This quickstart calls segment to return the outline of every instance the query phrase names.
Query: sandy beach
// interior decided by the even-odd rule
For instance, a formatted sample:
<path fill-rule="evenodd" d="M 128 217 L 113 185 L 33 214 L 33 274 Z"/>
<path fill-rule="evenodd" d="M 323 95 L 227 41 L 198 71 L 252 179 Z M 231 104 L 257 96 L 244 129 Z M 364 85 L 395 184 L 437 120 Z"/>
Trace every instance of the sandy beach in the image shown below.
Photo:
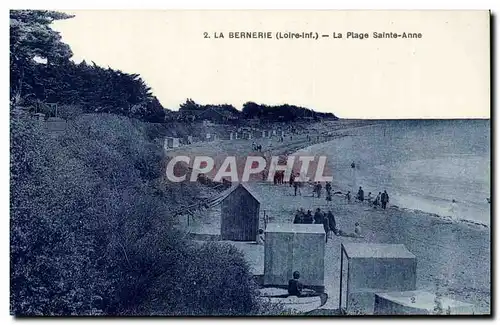
<path fill-rule="evenodd" d="M 297 208 L 330 210 L 334 213 L 338 228 L 348 232 L 354 232 L 354 222 L 359 222 L 365 238 L 356 238 L 333 236 L 326 245 L 325 264 L 325 285 L 328 292 L 338 292 L 340 263 L 340 244 L 344 242 L 366 242 L 404 244 L 417 258 L 417 289 L 441 293 L 445 296 L 475 305 L 475 313 L 480 314 L 490 312 L 490 227 L 471 222 L 457 221 L 434 214 L 389 205 L 388 210 L 376 209 L 365 203 L 347 203 L 343 195 L 334 195 L 332 201 L 327 202 L 324 197 L 318 198 L 312 197 L 312 188 L 304 186 L 301 196 L 294 196 L 293 188 L 287 184 L 277 185 L 267 182 L 253 182 L 248 185 L 261 197 L 261 211 L 265 210 L 271 222 L 291 223 Z M 252 153 L 251 146 L 252 140 L 238 140 L 234 141 L 220 140 L 219 141 L 198 143 L 169 152 L 169 155 L 179 154 L 200 155 L 234 155 L 243 156 Z M 313 144 L 306 139 L 306 135 L 300 135 L 280 143 L 272 139 L 265 139 L 264 148 L 273 154 L 289 154 Z M 349 136 L 349 129 L 365 125 L 357 121 L 336 121 L 311 127 L 317 135 L 327 130 L 332 131 L 334 136 L 320 138 L 320 141 L 334 141 L 339 137 Z M 332 294 L 323 309 L 334 309 L 338 307 L 338 297 Z M 217 221 L 217 214 L 213 213 L 201 222 L 207 225 Z M 346 189 L 334 187 L 333 192 L 340 191 L 344 193 Z"/>

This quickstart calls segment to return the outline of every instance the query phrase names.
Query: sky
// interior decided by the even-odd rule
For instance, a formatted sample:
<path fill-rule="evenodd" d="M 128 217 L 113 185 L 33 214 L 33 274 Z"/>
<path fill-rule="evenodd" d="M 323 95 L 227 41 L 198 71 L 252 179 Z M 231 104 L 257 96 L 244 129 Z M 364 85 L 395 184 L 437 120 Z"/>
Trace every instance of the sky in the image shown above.
<path fill-rule="evenodd" d="M 75 18 L 54 23 L 53 28 L 61 33 L 63 40 L 73 49 L 75 62 L 84 60 L 130 73 L 138 73 L 152 89 L 164 107 L 175 110 L 189 97 L 201 104 L 232 104 L 239 109 L 248 101 L 273 105 L 285 103 L 308 107 L 320 112 L 331 112 L 342 118 L 490 118 L 489 12 L 483 11 L 258 11 L 103 11 L 69 11 Z M 330 35 L 327 39 L 276 39 L 276 32 L 308 32 Z M 422 33 L 422 39 L 374 39 L 373 32 Z M 249 32 L 270 32 L 273 39 L 241 39 L 229 38 L 229 33 L 238 31 Z M 346 38 L 348 32 L 369 34 L 369 38 Z M 333 38 L 333 33 L 342 34 L 343 39 Z M 222 32 L 225 38 L 216 38 Z"/>

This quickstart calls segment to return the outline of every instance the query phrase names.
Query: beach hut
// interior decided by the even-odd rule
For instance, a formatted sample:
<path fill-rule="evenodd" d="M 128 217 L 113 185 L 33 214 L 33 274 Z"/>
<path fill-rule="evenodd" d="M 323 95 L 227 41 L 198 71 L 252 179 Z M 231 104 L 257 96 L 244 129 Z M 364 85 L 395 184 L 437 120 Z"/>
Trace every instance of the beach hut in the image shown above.
<path fill-rule="evenodd" d="M 171 148 L 175 148 L 179 147 L 180 142 L 179 139 L 180 138 L 172 137 L 166 137 L 164 141 L 164 148 L 167 149 Z"/>
<path fill-rule="evenodd" d="M 265 230 L 264 265 L 264 286 L 287 287 L 289 281 L 292 277 L 294 271 L 299 271 L 301 276 L 300 279 L 303 284 L 318 291 L 324 291 L 324 269 L 325 233 L 323 225 L 313 224 L 269 223 Z"/>
<path fill-rule="evenodd" d="M 251 140 L 252 138 L 252 134 L 249 132 L 246 131 L 242 133 L 242 139 Z"/>
<path fill-rule="evenodd" d="M 377 315 L 461 315 L 474 315 L 474 305 L 458 301 L 445 297 L 439 297 L 434 294 L 420 290 L 415 291 L 394 292 L 380 293 L 375 294 L 375 301 L 374 314 Z"/>
<path fill-rule="evenodd" d="M 258 233 L 260 208 L 260 201 L 254 193 L 245 185 L 241 183 L 232 187 L 221 201 L 221 240 L 248 241 L 256 241 Z"/>
<path fill-rule="evenodd" d="M 403 291 L 407 291 L 416 290 L 416 277 L 417 261 L 415 255 L 408 251 L 403 244 L 348 243 L 343 243 L 341 246 L 341 260 L 339 310 L 343 308 L 347 313 L 352 314 L 358 313 L 363 314 L 372 314 L 374 311 L 375 294 L 380 292 Z"/>

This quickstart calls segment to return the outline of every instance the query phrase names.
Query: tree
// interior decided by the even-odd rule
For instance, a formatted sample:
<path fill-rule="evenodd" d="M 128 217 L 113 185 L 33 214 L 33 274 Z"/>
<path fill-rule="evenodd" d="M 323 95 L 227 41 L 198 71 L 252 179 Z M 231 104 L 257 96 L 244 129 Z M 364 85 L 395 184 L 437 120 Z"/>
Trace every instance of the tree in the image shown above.
<path fill-rule="evenodd" d="M 11 92 L 18 97 L 22 97 L 23 93 L 23 84 L 25 71 L 31 69 L 36 64 L 34 60 L 37 57 L 46 59 L 48 65 L 57 63 L 69 59 L 72 55 L 71 50 L 67 44 L 61 42 L 61 37 L 58 32 L 52 30 L 49 26 L 53 21 L 58 20 L 72 18 L 72 16 L 59 12 L 43 10 L 12 10 L 10 13 L 10 59 L 11 81 Z"/>
<path fill-rule="evenodd" d="M 179 108 L 180 111 L 185 110 L 198 110 L 203 109 L 203 107 L 195 102 L 195 101 L 189 98 L 187 99 L 186 99 L 185 103 L 181 104 Z"/>
<path fill-rule="evenodd" d="M 62 42 L 59 33 L 50 28 L 50 24 L 56 20 L 72 18 L 74 16 L 52 11 L 26 10 L 15 10 L 10 12 L 10 42 L 11 84 L 11 102 L 17 104 L 24 100 L 25 104 L 32 104 L 37 101 L 68 104 L 64 107 L 78 106 L 82 108 L 83 112 L 91 113 L 97 112 L 118 114 L 154 122 L 159 122 L 164 120 L 165 111 L 157 98 L 152 95 L 150 88 L 138 74 L 128 73 L 118 70 L 100 67 L 94 63 L 88 64 L 84 61 L 78 64 L 71 61 L 72 52 L 68 45 Z M 47 60 L 41 64 L 41 59 Z"/>

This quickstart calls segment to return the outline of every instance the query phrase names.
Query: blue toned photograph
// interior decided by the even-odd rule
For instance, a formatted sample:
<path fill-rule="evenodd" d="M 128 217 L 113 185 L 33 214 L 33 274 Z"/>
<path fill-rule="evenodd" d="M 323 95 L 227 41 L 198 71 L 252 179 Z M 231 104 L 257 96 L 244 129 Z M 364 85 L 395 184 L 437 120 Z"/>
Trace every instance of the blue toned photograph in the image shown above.
<path fill-rule="evenodd" d="M 59 316 L 130 317 L 293 317 L 328 318 L 407 316 L 491 316 L 492 187 L 490 97 L 490 11 L 429 11 L 237 10 L 91 10 L 10 10 L 10 314 L 15 318 Z"/>

